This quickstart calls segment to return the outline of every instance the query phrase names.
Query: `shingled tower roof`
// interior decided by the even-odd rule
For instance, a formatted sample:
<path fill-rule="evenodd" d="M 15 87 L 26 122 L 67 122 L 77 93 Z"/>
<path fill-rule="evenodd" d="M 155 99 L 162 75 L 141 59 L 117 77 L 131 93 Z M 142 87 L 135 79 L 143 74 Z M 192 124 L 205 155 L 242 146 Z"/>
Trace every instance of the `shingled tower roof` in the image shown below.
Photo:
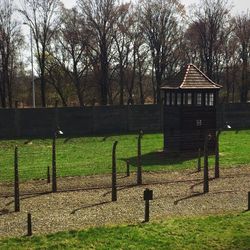
<path fill-rule="evenodd" d="M 167 84 L 160 88 L 163 89 L 212 89 L 218 89 L 222 88 L 222 86 L 218 84 L 215 83 L 210 79 L 201 71 L 194 65 L 192 64 L 188 64 L 185 68 L 178 73 L 173 79 L 169 80 Z"/>

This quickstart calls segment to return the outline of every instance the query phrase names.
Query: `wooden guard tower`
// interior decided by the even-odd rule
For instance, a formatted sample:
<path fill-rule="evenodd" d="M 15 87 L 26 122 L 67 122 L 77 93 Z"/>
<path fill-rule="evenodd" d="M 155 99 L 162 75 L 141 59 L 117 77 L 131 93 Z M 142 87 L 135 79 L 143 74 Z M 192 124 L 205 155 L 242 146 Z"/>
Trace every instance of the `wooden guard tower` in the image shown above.
<path fill-rule="evenodd" d="M 169 81 L 166 85 L 161 88 L 164 100 L 164 151 L 169 152 L 178 152 L 176 153 L 198 150 L 199 148 L 203 149 L 205 136 L 208 135 L 210 139 L 208 145 L 209 151 L 213 151 L 215 146 L 216 124 L 216 105 L 219 91 L 222 86 L 215 83 L 210 79 L 193 64 L 188 64 L 183 70 L 179 72 L 175 78 Z"/>

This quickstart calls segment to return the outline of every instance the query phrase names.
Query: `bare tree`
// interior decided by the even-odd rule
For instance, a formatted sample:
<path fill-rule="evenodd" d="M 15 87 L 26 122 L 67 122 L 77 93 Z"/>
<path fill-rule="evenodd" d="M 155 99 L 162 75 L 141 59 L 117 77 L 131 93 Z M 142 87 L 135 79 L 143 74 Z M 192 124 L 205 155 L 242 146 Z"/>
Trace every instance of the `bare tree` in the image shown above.
<path fill-rule="evenodd" d="M 128 86 L 129 98 L 130 102 L 134 103 L 133 96 L 133 88 L 137 86 L 138 87 L 139 101 L 140 105 L 145 103 L 145 92 L 146 86 L 145 75 L 147 75 L 149 67 L 150 61 L 150 56 L 147 56 L 150 54 L 150 50 L 148 46 L 147 47 L 146 39 L 144 35 L 144 31 L 141 29 L 140 20 L 140 8 L 141 7 L 137 6 L 136 7 L 132 14 L 134 19 L 131 34 L 130 32 L 131 38 L 133 42 L 132 55 L 133 53 L 132 60 L 132 72 L 131 83 L 129 87 Z"/>
<path fill-rule="evenodd" d="M 237 53 L 238 49 L 238 45 L 237 40 L 233 34 L 233 26 L 231 22 L 230 21 L 230 26 L 226 29 L 225 30 L 226 33 L 224 41 L 224 45 L 222 49 L 222 61 L 223 73 L 224 77 L 223 78 L 223 82 L 226 87 L 226 103 L 230 103 L 230 95 L 232 91 L 232 101 L 234 102 L 235 83 L 236 79 L 237 71 L 239 63 L 239 58 Z"/>
<path fill-rule="evenodd" d="M 8 106 L 12 108 L 13 102 L 13 81 L 15 69 L 15 65 L 17 58 L 17 52 L 20 47 L 23 43 L 23 36 L 21 35 L 20 26 L 14 18 L 13 1 L 0 0 L 0 96 L 1 106 L 4 108 Z"/>
<path fill-rule="evenodd" d="M 70 95 L 72 95 L 72 82 L 69 76 L 69 74 L 67 70 L 65 70 L 64 64 L 60 63 L 53 55 L 47 59 L 46 68 L 46 74 L 47 82 L 52 86 L 53 86 L 57 94 L 61 100 L 61 102 L 63 106 L 68 106 L 68 101 L 70 97 Z M 65 57 L 65 61 L 69 58 Z M 58 99 L 57 96 L 56 99 Z"/>
<path fill-rule="evenodd" d="M 248 85 L 249 76 L 248 78 L 249 68 L 250 44 L 250 16 L 248 12 L 246 13 L 238 16 L 234 19 L 235 29 L 234 29 L 236 37 L 237 37 L 240 48 L 239 51 L 239 56 L 242 62 L 241 67 L 241 78 L 240 95 L 240 99 L 243 103 L 247 102 L 249 86 Z"/>
<path fill-rule="evenodd" d="M 165 72 L 168 61 L 169 56 L 171 55 L 176 43 L 178 39 L 178 20 L 183 12 L 184 10 L 182 5 L 176 0 L 145 0 L 140 3 L 141 8 L 140 13 L 141 28 L 147 39 L 147 43 L 151 51 L 151 55 L 152 59 L 156 85 L 156 89 L 155 90 L 156 96 L 155 98 L 158 104 L 160 101 L 160 89 Z"/>
<path fill-rule="evenodd" d="M 99 80 L 101 96 L 101 104 L 105 105 L 108 104 L 108 100 L 110 85 L 109 79 L 110 67 L 109 69 L 110 63 L 111 49 L 113 42 L 114 23 L 116 22 L 117 18 L 117 9 L 116 0 L 79 0 L 78 4 L 81 9 L 84 18 L 86 18 L 87 24 L 88 29 L 93 35 L 95 39 L 91 45 L 92 48 L 98 56 L 98 62 L 100 66 L 100 75 Z"/>
<path fill-rule="evenodd" d="M 204 70 L 209 77 L 213 79 L 215 78 L 218 71 L 218 68 L 216 71 L 216 64 L 220 66 L 220 61 L 219 57 L 221 56 L 220 52 L 222 46 L 224 46 L 225 33 L 224 30 L 228 24 L 229 18 L 229 11 L 230 9 L 227 3 L 227 0 L 202 0 L 199 5 L 195 7 L 194 14 L 194 19 L 192 25 L 193 32 L 198 34 L 195 35 L 196 40 L 199 50 L 201 62 L 200 62 L 202 70 Z"/>
<path fill-rule="evenodd" d="M 90 41 L 91 34 L 88 34 L 88 30 L 86 28 L 85 21 L 81 18 L 80 18 L 79 14 L 75 8 L 69 10 L 63 8 L 61 19 L 61 24 L 51 46 L 50 53 L 61 66 L 65 71 L 70 78 L 74 86 L 76 93 L 80 106 L 84 106 L 84 94 L 86 89 L 86 85 L 84 79 L 83 81 L 83 76 L 87 77 L 88 70 L 89 66 L 89 62 L 87 54 L 87 46 L 89 39 Z"/>
<path fill-rule="evenodd" d="M 126 73 L 129 69 L 129 57 L 132 49 L 131 30 L 133 23 L 133 18 L 130 12 L 130 4 L 121 4 L 118 9 L 118 13 L 116 25 L 114 31 L 113 36 L 115 43 L 114 49 L 116 53 L 115 56 L 114 60 L 114 64 L 117 64 L 119 80 L 118 79 L 119 87 L 119 103 L 120 105 L 124 105 L 124 99 L 125 79 Z"/>
<path fill-rule="evenodd" d="M 149 67 L 148 60 L 148 55 L 149 51 L 143 42 L 144 41 L 143 38 L 142 34 L 139 32 L 136 36 L 134 42 L 134 56 L 136 71 L 136 75 L 138 86 L 139 92 L 139 96 L 140 104 L 144 104 L 145 102 L 145 88 L 146 88 L 144 80 L 146 80 L 144 78 L 147 73 Z"/>
<path fill-rule="evenodd" d="M 58 18 L 59 10 L 61 5 L 59 0 L 23 0 L 23 6 L 20 11 L 23 15 L 27 23 L 31 29 L 34 37 L 36 47 L 37 57 L 39 69 L 40 82 L 41 96 L 41 103 L 44 108 L 46 105 L 46 73 L 45 71 L 46 67 L 47 55 L 48 47 L 55 32 L 58 27 L 60 19 Z"/>

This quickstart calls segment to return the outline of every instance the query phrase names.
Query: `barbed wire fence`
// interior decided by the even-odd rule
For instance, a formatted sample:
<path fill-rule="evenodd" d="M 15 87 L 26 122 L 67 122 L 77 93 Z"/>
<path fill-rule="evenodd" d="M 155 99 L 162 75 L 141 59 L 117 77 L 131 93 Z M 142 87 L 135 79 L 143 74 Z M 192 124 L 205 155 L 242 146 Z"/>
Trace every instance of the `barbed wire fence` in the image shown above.
<path fill-rule="evenodd" d="M 99 183 L 89 183 L 89 188 L 103 187 L 104 188 L 111 188 L 112 158 L 112 144 L 114 141 L 109 141 L 109 147 L 105 146 L 105 150 L 103 150 L 102 145 L 98 148 L 93 148 L 86 153 L 82 144 L 77 144 L 80 146 L 74 146 L 70 153 L 65 142 L 67 139 L 56 141 L 56 176 L 57 186 L 56 191 L 79 190 L 84 184 L 86 187 L 86 176 L 106 175 L 106 178 L 99 178 Z M 24 147 L 21 145 L 18 146 L 18 174 L 19 196 L 26 195 L 49 193 L 53 191 L 52 152 L 52 139 L 50 143 L 45 143 L 37 147 Z M 140 131 L 140 134 L 134 136 L 134 140 L 130 144 L 122 145 L 120 142 L 117 151 L 117 173 L 128 177 L 131 172 L 137 172 L 137 177 L 133 181 L 134 185 L 142 184 L 141 176 L 147 169 L 144 165 L 143 157 L 144 153 L 149 151 L 150 146 L 143 140 L 143 136 Z M 0 159 L 4 159 L 0 165 L 0 196 L 5 197 L 14 197 L 15 175 L 14 166 L 15 161 L 14 146 L 0 148 Z M 205 164 L 201 158 L 206 157 L 207 148 L 205 144 L 198 149 L 193 151 L 191 158 L 196 160 L 198 163 L 191 167 L 200 171 Z M 213 152 L 217 158 L 215 158 L 215 177 L 219 178 L 219 152 L 219 147 L 216 147 L 217 152 Z M 214 138 L 208 138 L 212 135 L 206 134 L 208 140 L 214 140 L 217 146 L 219 139 L 219 135 Z M 180 152 L 171 152 L 177 159 Z M 180 141 L 183 138 L 179 135 L 173 138 Z M 99 138 L 101 144 L 107 137 Z M 129 152 L 129 155 L 124 155 L 124 152 Z M 206 180 L 208 182 L 208 176 L 206 171 Z M 190 140 L 190 147 L 194 145 Z M 141 137 L 142 143 L 137 139 Z M 163 157 L 168 157 L 168 154 L 163 155 Z M 217 135 L 215 130 L 213 134 Z"/>

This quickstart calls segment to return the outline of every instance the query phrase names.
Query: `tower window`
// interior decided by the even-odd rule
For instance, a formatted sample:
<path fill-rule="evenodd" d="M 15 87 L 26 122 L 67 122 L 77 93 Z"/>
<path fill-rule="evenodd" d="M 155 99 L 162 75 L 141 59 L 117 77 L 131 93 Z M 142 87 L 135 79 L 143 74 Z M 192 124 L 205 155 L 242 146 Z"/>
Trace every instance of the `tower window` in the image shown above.
<path fill-rule="evenodd" d="M 169 106 L 170 104 L 170 93 L 166 93 L 166 105 Z"/>
<path fill-rule="evenodd" d="M 186 105 L 187 104 L 186 97 L 186 93 L 184 93 L 182 94 L 183 98 L 183 105 Z"/>
<path fill-rule="evenodd" d="M 181 93 L 177 93 L 177 105 L 180 106 L 181 104 Z"/>
<path fill-rule="evenodd" d="M 190 105 L 192 105 L 192 93 L 188 93 L 187 96 L 188 96 L 187 100 L 187 104 Z"/>
<path fill-rule="evenodd" d="M 196 102 L 197 106 L 201 106 L 202 104 L 202 94 L 201 93 L 197 93 L 196 98 Z"/>
<path fill-rule="evenodd" d="M 214 106 L 214 93 L 206 93 L 205 96 L 205 106 Z"/>
<path fill-rule="evenodd" d="M 209 94 L 207 93 L 205 93 L 205 106 L 209 106 Z"/>
<path fill-rule="evenodd" d="M 215 94 L 211 93 L 209 95 L 209 106 L 214 106 L 214 95 Z"/>
<path fill-rule="evenodd" d="M 202 125 L 202 120 L 196 120 L 196 125 L 197 127 L 201 127 Z"/>
<path fill-rule="evenodd" d="M 171 95 L 172 98 L 172 102 L 171 103 L 174 107 L 175 103 L 175 93 L 172 93 L 172 97 Z"/>

